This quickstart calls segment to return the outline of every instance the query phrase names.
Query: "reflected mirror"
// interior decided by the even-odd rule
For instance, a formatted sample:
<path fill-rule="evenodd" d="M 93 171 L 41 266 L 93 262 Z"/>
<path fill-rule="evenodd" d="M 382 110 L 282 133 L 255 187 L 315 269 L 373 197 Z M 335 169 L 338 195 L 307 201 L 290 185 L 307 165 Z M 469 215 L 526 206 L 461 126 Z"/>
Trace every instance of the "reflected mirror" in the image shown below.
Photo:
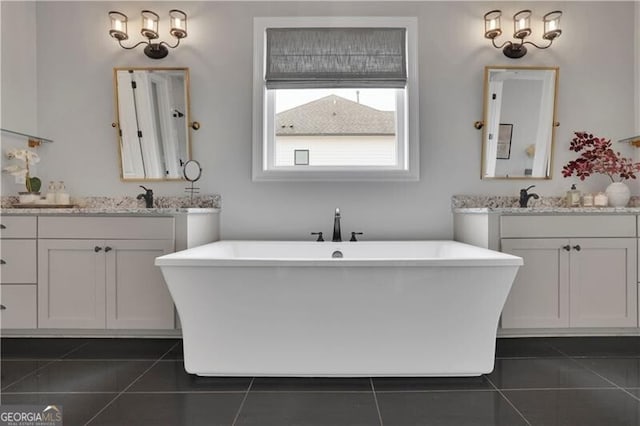
<path fill-rule="evenodd" d="M 551 179 L 553 147 L 556 119 L 555 111 L 558 76 L 559 69 L 555 67 L 485 67 L 484 80 L 484 115 L 482 161 L 482 179 L 498 178 L 505 179 Z"/>
<path fill-rule="evenodd" d="M 188 68 L 114 68 L 115 98 L 117 121 L 114 125 L 118 131 L 118 136 L 120 155 L 121 179 L 126 180 L 182 180 L 183 165 L 190 160 L 190 138 L 189 73 Z"/>

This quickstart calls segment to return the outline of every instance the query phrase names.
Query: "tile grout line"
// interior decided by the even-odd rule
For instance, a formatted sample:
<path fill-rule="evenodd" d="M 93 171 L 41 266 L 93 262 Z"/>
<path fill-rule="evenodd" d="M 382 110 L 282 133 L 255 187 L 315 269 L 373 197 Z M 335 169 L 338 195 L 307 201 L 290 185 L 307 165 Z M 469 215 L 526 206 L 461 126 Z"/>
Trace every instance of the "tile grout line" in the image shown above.
<path fill-rule="evenodd" d="M 580 362 L 576 359 L 566 354 L 560 350 L 554 347 L 554 349 L 568 357 L 572 361 L 581 367 L 594 374 L 607 382 L 611 384 L 617 389 L 622 391 L 636 400 L 640 402 L 640 398 L 606 377 L 600 374 L 592 369 L 588 366 Z"/>
<path fill-rule="evenodd" d="M 371 377 L 369 377 L 370 384 L 373 395 L 377 413 L 379 418 L 380 426 L 384 426 L 378 401 L 375 388 L 373 381 Z"/>
<path fill-rule="evenodd" d="M 61 360 L 73 353 L 76 352 L 85 346 L 87 346 L 90 342 L 91 341 L 86 341 L 86 342 L 73 349 L 66 353 L 61 356 L 60 359 Z"/>
<path fill-rule="evenodd" d="M 234 418 L 232 422 L 231 426 L 235 426 L 240 414 L 243 407 L 255 380 L 255 377 L 252 377 L 251 381 L 247 389 Z"/>
<path fill-rule="evenodd" d="M 174 349 L 180 342 L 176 342 L 163 354 L 136 378 L 110 401 L 92 417 L 85 423 L 85 426 L 90 423 L 95 419 L 111 405 L 123 394 L 158 363 L 160 359 L 166 355 Z"/>
<path fill-rule="evenodd" d="M 5 391 L 9 388 L 23 381 L 29 377 L 35 374 L 41 370 L 47 367 L 56 362 L 60 362 L 58 361 L 60 360 L 56 359 L 55 360 L 51 360 L 40 367 L 15 380 L 9 384 L 1 388 L 2 393 L 6 393 Z M 17 361 L 21 361 L 19 360 L 14 360 Z"/>
<path fill-rule="evenodd" d="M 490 379 L 486 374 L 485 377 L 487 380 L 501 396 L 518 414 L 525 422 L 528 426 L 532 426 L 528 419 L 527 419 L 523 414 L 513 403 Z"/>
<path fill-rule="evenodd" d="M 551 344 L 552 343 L 545 342 L 544 344 L 550 348 L 557 352 L 562 356 L 566 358 L 570 358 L 569 356 Z"/>
<path fill-rule="evenodd" d="M 90 342 L 86 342 L 81 344 L 75 348 L 63 354 L 59 358 L 51 359 L 42 366 L 34 370 L 20 378 L 1 388 L 0 390 L 4 391 L 12 386 L 21 382 L 27 378 L 35 374 L 41 370 L 47 367 L 56 362 L 60 362 L 66 356 L 78 350 L 88 344 Z M 41 361 L 37 359 L 25 359 L 5 360 L 8 361 Z"/>

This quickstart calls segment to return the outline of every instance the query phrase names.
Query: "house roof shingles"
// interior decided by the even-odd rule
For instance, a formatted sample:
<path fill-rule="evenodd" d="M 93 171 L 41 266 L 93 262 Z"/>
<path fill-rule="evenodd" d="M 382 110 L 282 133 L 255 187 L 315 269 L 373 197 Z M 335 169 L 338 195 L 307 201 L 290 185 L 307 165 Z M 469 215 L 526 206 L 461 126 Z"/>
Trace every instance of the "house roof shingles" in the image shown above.
<path fill-rule="evenodd" d="M 334 95 L 324 97 L 276 114 L 276 136 L 299 135 L 352 135 L 395 135 L 395 111 L 383 111 Z"/>

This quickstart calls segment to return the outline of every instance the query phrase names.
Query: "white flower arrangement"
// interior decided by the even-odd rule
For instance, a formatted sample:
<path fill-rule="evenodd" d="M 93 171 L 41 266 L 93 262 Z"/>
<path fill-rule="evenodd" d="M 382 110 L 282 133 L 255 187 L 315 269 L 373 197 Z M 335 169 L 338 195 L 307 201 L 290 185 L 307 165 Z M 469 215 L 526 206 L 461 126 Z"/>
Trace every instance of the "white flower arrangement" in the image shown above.
<path fill-rule="evenodd" d="M 6 167 L 2 170 L 14 176 L 19 177 L 24 177 L 26 188 L 28 192 L 38 192 L 41 186 L 41 182 L 39 178 L 30 176 L 30 166 L 39 162 L 40 158 L 36 152 L 26 149 L 13 148 L 6 151 L 6 157 L 9 159 L 13 159 L 22 161 L 22 164 L 13 164 Z"/>

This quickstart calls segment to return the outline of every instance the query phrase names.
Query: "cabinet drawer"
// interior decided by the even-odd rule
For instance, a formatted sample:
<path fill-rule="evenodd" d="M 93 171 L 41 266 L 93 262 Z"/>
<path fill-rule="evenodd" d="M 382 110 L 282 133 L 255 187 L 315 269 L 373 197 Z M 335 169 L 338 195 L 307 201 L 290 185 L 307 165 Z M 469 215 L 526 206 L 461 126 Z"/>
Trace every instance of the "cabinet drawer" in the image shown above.
<path fill-rule="evenodd" d="M 0 219 L 0 238 L 36 238 L 37 225 L 36 227 L 37 219 L 35 216 L 28 217 L 16 216 L 2 216 Z"/>
<path fill-rule="evenodd" d="M 36 240 L 26 240 L 22 239 L 8 240 L 4 239 L 0 241 L 0 274 L 2 284 L 21 284 L 26 283 L 33 284 L 37 283 Z"/>
<path fill-rule="evenodd" d="M 174 217 L 40 217 L 38 225 L 39 238 L 74 239 L 174 239 Z"/>
<path fill-rule="evenodd" d="M 575 237 L 636 237 L 636 215 L 569 215 L 547 216 L 530 215 L 532 216 L 502 216 L 500 222 L 501 238 L 542 238 L 546 237 L 555 238 L 564 237 L 568 238 Z"/>
<path fill-rule="evenodd" d="M 33 329 L 37 328 L 37 296 L 36 285 L 2 285 L 0 288 L 0 327 L 4 329 L 21 328 L 28 328 Z"/>

